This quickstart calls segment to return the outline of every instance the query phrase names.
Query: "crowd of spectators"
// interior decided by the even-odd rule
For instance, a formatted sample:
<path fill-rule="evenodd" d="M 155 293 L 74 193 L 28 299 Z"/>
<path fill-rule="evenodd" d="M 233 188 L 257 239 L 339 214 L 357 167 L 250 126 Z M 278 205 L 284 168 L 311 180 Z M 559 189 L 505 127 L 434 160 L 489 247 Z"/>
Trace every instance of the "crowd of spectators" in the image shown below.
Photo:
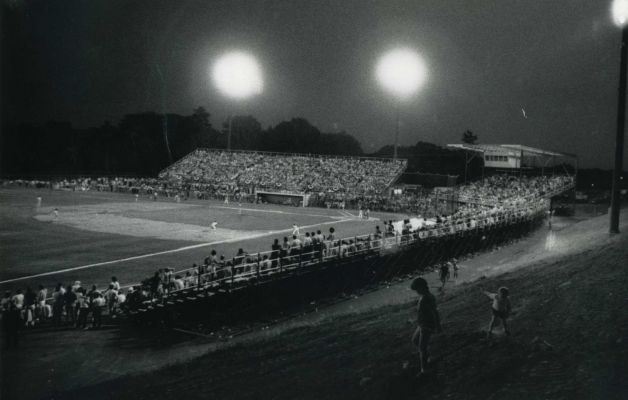
<path fill-rule="evenodd" d="M 469 183 L 458 188 L 457 194 L 460 201 L 478 203 L 488 205 L 503 204 L 507 203 L 511 204 L 524 203 L 529 199 L 546 196 L 556 190 L 561 190 L 574 184 L 573 176 L 566 175 L 540 176 L 493 175 L 484 179 Z"/>
<path fill-rule="evenodd" d="M 177 271 L 172 268 L 161 269 L 139 284 L 122 288 L 114 276 L 104 290 L 92 285 L 89 291 L 77 281 L 69 285 L 59 284 L 51 291 L 41 285 L 36 292 L 31 288 L 5 293 L 0 304 L 3 314 L 3 329 L 9 339 L 14 326 L 32 327 L 44 322 L 49 322 L 56 326 L 71 326 L 82 329 L 101 327 L 103 313 L 112 319 L 122 312 L 141 309 L 157 302 L 169 301 L 172 295 L 193 288 L 228 290 L 239 284 L 247 284 L 273 275 L 336 258 L 352 257 L 359 254 L 371 254 L 384 248 L 402 245 L 425 239 L 453 235 L 493 226 L 504 226 L 543 213 L 548 207 L 548 201 L 544 196 L 553 191 L 560 190 L 573 183 L 572 178 L 564 176 L 542 177 L 521 177 L 495 176 L 459 187 L 460 196 L 468 200 L 452 212 L 446 213 L 433 210 L 433 218 L 424 206 L 438 201 L 424 193 L 396 198 L 398 210 L 418 215 L 415 221 L 385 222 L 381 230 L 378 225 L 374 233 L 356 237 L 337 239 L 334 227 L 324 234 L 319 230 L 274 240 L 268 251 L 250 254 L 243 249 L 230 258 L 213 251 L 200 263 Z M 94 182 L 110 189 L 137 187 L 140 181 L 126 178 L 105 178 L 107 179 L 67 181 L 63 183 L 83 188 L 93 187 Z M 385 204 L 385 200 L 372 195 L 363 205 L 373 208 Z M 140 183 L 147 186 L 155 183 L 145 180 Z"/>
<path fill-rule="evenodd" d="M 123 291 L 116 277 L 112 277 L 108 286 L 103 290 L 92 284 L 91 289 L 84 288 L 79 280 L 66 286 L 59 282 L 52 291 L 40 284 L 37 291 L 28 286 L 25 291 L 18 289 L 13 293 L 7 290 L 0 301 L 0 310 L 2 314 L 3 333 L 7 338 L 7 345 L 12 346 L 17 344 L 16 330 L 22 327 L 32 328 L 41 324 L 51 324 L 57 327 L 71 327 L 79 329 L 99 329 L 102 325 L 102 317 L 105 313 L 111 318 L 116 318 L 124 309 L 129 291 Z"/>
<path fill-rule="evenodd" d="M 211 188 L 215 190 L 231 190 L 238 188 L 242 191 L 251 192 L 256 189 L 287 191 L 298 193 L 320 193 L 335 192 L 358 194 L 379 194 L 392 184 L 394 179 L 405 169 L 406 160 L 347 157 L 248 152 L 229 152 L 217 150 L 198 149 L 160 173 L 159 177 L 167 182 L 180 185 L 186 184 L 197 185 L 201 188 Z"/>
<path fill-rule="evenodd" d="M 158 178 L 112 177 L 67 179 L 52 181 L 40 181 L 15 180 L 2 183 L 22 186 L 83 191 L 90 190 L 128 193 L 151 196 L 155 200 L 159 197 L 182 199 L 236 199 L 240 202 L 262 202 L 262 198 L 255 195 L 255 190 L 289 193 L 310 193 L 309 205 L 331 208 L 350 209 L 430 215 L 441 213 L 448 207 L 437 195 L 423 190 L 390 195 L 387 189 L 405 167 L 405 160 L 376 159 L 349 157 L 309 156 L 277 153 L 231 152 L 216 150 L 198 149 L 175 163 L 161 173 Z M 573 184 L 573 177 L 565 175 L 534 176 L 494 175 L 487 178 L 455 187 L 455 194 L 446 201 L 490 205 L 506 203 L 524 203 L 527 199 L 547 195 L 553 191 L 563 189 Z"/>

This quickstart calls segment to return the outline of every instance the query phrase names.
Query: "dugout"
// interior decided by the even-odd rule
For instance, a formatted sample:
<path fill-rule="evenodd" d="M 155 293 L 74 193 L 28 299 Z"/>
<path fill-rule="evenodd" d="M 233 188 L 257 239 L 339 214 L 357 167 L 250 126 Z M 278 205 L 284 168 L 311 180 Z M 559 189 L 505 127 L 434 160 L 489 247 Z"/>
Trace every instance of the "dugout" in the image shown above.
<path fill-rule="evenodd" d="M 257 190 L 255 193 L 255 197 L 258 203 L 259 202 L 271 204 L 278 204 L 282 205 L 300 207 L 298 206 L 307 207 L 310 199 L 310 194 L 299 193 L 271 191 Z"/>

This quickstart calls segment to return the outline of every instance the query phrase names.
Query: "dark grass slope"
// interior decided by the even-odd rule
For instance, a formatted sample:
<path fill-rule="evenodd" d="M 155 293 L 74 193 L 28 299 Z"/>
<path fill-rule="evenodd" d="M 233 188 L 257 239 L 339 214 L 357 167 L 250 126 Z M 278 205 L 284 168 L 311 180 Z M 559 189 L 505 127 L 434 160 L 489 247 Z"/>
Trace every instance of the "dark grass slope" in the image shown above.
<path fill-rule="evenodd" d="M 234 399 L 385 399 L 453 398 L 460 399 L 520 399 L 547 398 L 622 399 L 628 397 L 628 315 L 625 311 L 628 300 L 628 276 L 625 267 L 628 256 L 628 236 L 621 235 L 602 247 L 503 275 L 497 278 L 468 284 L 438 299 L 445 332 L 434 340 L 433 352 L 435 372 L 427 379 L 416 380 L 417 361 L 409 341 L 412 330 L 413 304 L 387 307 L 365 313 L 334 318 L 318 326 L 298 328 L 272 338 L 235 346 L 185 363 L 150 373 L 127 377 L 61 394 L 54 398 L 126 399 L 211 398 Z M 512 321 L 513 336 L 509 338 L 498 333 L 493 340 L 485 340 L 483 331 L 488 323 L 490 302 L 479 292 L 485 289 L 494 290 L 503 285 L 510 287 L 514 309 Z"/>

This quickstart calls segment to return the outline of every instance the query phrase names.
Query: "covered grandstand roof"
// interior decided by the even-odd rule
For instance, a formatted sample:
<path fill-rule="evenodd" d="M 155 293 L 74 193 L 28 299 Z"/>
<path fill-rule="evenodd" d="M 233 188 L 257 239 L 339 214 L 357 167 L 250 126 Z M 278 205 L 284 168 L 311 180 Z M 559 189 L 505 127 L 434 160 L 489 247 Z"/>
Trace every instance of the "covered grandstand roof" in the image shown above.
<path fill-rule="evenodd" d="M 528 156 L 562 157 L 576 158 L 576 155 L 568 153 L 554 151 L 541 149 L 528 146 L 511 144 L 468 144 L 464 143 L 462 144 L 448 144 L 447 147 L 454 148 L 483 153 L 488 151 L 493 152 L 509 152 L 515 151 L 518 153 L 523 153 Z"/>

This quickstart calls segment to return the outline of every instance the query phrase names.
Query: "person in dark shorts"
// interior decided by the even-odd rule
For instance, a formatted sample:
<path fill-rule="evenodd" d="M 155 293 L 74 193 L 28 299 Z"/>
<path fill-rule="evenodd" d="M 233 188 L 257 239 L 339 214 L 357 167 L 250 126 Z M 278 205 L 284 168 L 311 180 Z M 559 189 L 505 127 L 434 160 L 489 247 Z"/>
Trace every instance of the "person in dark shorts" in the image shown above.
<path fill-rule="evenodd" d="M 442 292 L 444 289 L 446 282 L 449 280 L 450 276 L 450 272 L 449 267 L 447 263 L 441 263 L 439 270 L 439 278 L 441 282 L 441 286 L 439 290 Z"/>
<path fill-rule="evenodd" d="M 509 290 L 505 287 L 501 287 L 498 291 L 498 293 L 493 293 L 485 291 L 483 293 L 492 300 L 492 316 L 487 333 L 487 338 L 491 337 L 493 329 L 497 321 L 501 319 L 506 335 L 510 336 L 510 331 L 507 323 L 507 319 L 511 312 L 511 305 L 509 297 Z"/>
<path fill-rule="evenodd" d="M 418 326 L 412 336 L 412 343 L 419 348 L 420 368 L 418 376 L 424 375 L 427 371 L 428 360 L 429 356 L 429 344 L 431 337 L 434 333 L 438 333 L 442 332 L 439 313 L 437 309 L 435 297 L 431 294 L 426 280 L 422 278 L 416 278 L 411 285 L 411 289 L 415 291 L 419 296 L 417 311 L 417 320 Z"/>

